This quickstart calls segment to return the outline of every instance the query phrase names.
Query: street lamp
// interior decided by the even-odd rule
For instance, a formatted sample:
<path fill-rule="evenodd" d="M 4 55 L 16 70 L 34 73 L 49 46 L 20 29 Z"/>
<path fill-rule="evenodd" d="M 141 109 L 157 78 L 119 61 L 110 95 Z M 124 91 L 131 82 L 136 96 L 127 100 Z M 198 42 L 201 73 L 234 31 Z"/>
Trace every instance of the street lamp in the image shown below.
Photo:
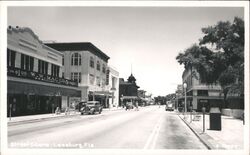
<path fill-rule="evenodd" d="M 183 85 L 184 89 L 185 98 L 184 107 L 185 105 L 184 110 L 185 114 L 187 111 L 187 107 L 186 103 L 187 105 L 186 96 L 186 91 L 187 85 L 184 81 Z"/>

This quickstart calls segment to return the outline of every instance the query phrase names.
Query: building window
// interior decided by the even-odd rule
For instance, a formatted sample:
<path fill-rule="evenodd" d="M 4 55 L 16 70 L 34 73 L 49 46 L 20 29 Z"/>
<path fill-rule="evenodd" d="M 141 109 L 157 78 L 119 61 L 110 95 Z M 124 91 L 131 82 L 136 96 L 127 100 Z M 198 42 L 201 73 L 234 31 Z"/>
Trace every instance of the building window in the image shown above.
<path fill-rule="evenodd" d="M 47 76 L 48 72 L 48 62 L 47 62 L 40 60 L 38 62 L 38 72 L 44 74 L 46 74 Z"/>
<path fill-rule="evenodd" d="M 56 65 L 52 64 L 51 65 L 51 76 L 58 77 L 59 77 L 59 69 L 60 67 Z"/>
<path fill-rule="evenodd" d="M 89 83 L 92 85 L 94 85 L 94 82 L 95 78 L 93 74 L 89 74 Z"/>
<path fill-rule="evenodd" d="M 81 55 L 78 53 L 73 53 L 71 57 L 71 65 L 74 66 L 80 66 L 81 64 Z"/>
<path fill-rule="evenodd" d="M 81 72 L 72 72 L 71 75 L 71 80 L 75 81 L 76 82 L 81 83 Z"/>
<path fill-rule="evenodd" d="M 21 55 L 21 69 L 29 71 L 33 71 L 34 65 L 34 58 L 30 56 L 22 54 Z"/>
<path fill-rule="evenodd" d="M 197 96 L 208 96 L 208 90 L 198 90 L 197 92 Z"/>
<path fill-rule="evenodd" d="M 102 72 L 105 73 L 106 73 L 106 67 L 103 63 Z"/>
<path fill-rule="evenodd" d="M 105 87 L 106 79 L 104 77 L 102 80 L 102 87 Z"/>
<path fill-rule="evenodd" d="M 100 63 L 101 62 L 97 61 L 97 70 L 100 71 Z"/>
<path fill-rule="evenodd" d="M 15 64 L 16 52 L 9 49 L 7 49 L 7 66 L 10 67 L 15 67 Z"/>
<path fill-rule="evenodd" d="M 110 71 L 108 69 L 106 72 L 106 85 L 109 85 L 109 79 Z"/>
<path fill-rule="evenodd" d="M 94 68 L 94 58 L 92 57 L 90 57 L 90 67 Z"/>
<path fill-rule="evenodd" d="M 96 85 L 100 87 L 101 85 L 101 81 L 100 77 L 97 76 L 96 79 Z"/>
<path fill-rule="evenodd" d="M 64 72 L 62 72 L 62 78 L 64 78 Z"/>

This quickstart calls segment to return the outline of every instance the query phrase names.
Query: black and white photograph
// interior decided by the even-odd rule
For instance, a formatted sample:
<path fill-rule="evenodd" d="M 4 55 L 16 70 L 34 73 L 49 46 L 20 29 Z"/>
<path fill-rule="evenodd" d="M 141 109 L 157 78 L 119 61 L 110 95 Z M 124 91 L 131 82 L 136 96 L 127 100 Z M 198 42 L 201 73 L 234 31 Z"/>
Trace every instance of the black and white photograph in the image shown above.
<path fill-rule="evenodd" d="M 189 1 L 182 2 L 146 1 L 114 2 L 55 1 L 51 3 L 40 1 L 28 1 L 24 2 L 6 1 L 1 3 L 1 12 L 5 16 L 1 21 L 1 84 L 1 154 L 82 154 L 205 154 L 229 154 L 245 155 L 249 154 L 249 1 Z"/>

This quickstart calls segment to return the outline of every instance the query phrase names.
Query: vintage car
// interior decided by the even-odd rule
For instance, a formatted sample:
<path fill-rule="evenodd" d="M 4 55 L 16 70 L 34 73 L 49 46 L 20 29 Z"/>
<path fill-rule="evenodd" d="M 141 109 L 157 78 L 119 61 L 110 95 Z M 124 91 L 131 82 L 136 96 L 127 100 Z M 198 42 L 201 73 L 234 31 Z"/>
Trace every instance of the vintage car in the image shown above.
<path fill-rule="evenodd" d="M 99 101 L 89 101 L 86 103 L 82 104 L 82 106 L 80 110 L 81 114 L 81 115 L 86 114 L 95 114 L 97 112 L 100 114 L 101 113 L 103 108 L 100 103 Z"/>
<path fill-rule="evenodd" d="M 174 111 L 174 103 L 171 101 L 167 101 L 166 104 L 165 110 L 168 111 Z"/>
<path fill-rule="evenodd" d="M 127 102 L 125 106 L 125 110 L 129 110 L 134 108 L 133 103 L 131 102 Z"/>

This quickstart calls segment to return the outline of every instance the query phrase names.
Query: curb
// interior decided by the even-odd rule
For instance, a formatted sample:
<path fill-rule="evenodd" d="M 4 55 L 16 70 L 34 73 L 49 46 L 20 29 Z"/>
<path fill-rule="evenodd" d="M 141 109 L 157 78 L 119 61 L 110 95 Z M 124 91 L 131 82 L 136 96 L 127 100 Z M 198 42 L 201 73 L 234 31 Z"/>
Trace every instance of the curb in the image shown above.
<path fill-rule="evenodd" d="M 212 137 L 205 133 L 200 134 L 199 132 L 194 129 L 191 125 L 178 114 L 178 115 L 180 118 L 190 129 L 197 137 L 207 148 L 207 149 L 211 150 L 216 149 L 226 149 L 222 147 L 218 147 L 221 146 L 216 142 L 214 141 Z M 209 141 L 209 140 L 213 142 L 212 143 L 210 142 Z M 215 144 L 212 144 L 213 143 Z"/>
<path fill-rule="evenodd" d="M 8 126 L 12 126 L 21 124 L 26 123 L 32 123 L 36 122 L 49 120 L 60 119 L 67 117 L 74 117 L 78 115 L 80 115 L 80 113 L 76 113 L 76 114 L 67 115 L 63 115 L 63 114 L 52 117 L 46 117 L 31 119 L 16 121 L 10 121 L 6 124 L 8 124 Z M 106 109 L 102 112 L 118 111 L 123 109 Z"/>
<path fill-rule="evenodd" d="M 74 114 L 70 115 L 61 115 L 53 117 L 46 117 L 33 119 L 25 120 L 16 121 L 10 122 L 12 121 L 8 122 L 8 126 L 18 125 L 20 124 L 27 123 L 31 123 L 38 122 L 44 120 L 42 121 L 46 120 L 61 119 L 67 117 L 74 117 L 80 114 Z"/>

